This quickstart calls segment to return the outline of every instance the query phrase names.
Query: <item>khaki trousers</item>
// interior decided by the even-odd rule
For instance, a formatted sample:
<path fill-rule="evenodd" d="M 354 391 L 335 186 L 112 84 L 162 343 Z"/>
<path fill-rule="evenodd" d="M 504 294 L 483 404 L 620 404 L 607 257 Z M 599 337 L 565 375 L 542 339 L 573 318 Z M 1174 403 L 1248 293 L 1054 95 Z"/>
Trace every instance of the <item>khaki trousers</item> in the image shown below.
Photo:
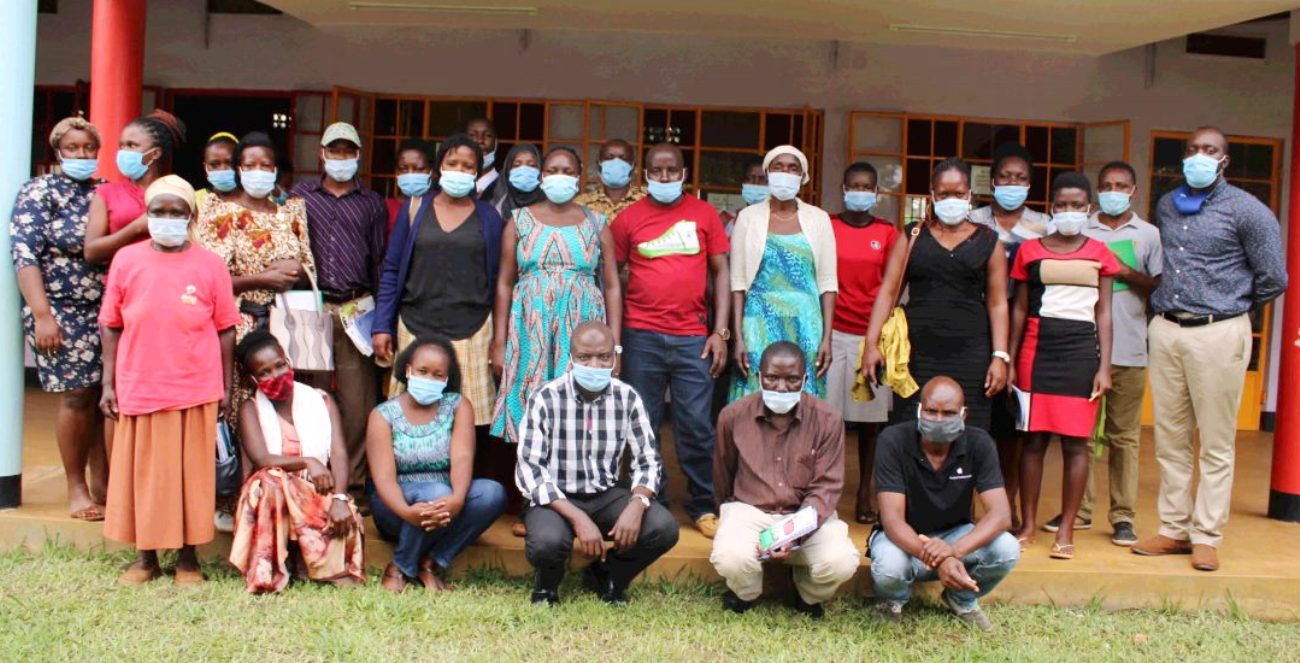
<path fill-rule="evenodd" d="M 1251 350 L 1251 326 L 1248 316 L 1243 316 L 1195 328 L 1184 328 L 1157 316 L 1150 324 L 1150 381 L 1154 406 L 1156 455 L 1161 471 L 1158 510 L 1161 520 L 1160 534 L 1178 540 L 1218 547 L 1222 540 L 1222 529 L 1229 517 L 1238 411 Z M 1199 487 L 1193 494 L 1193 429 L 1200 429 L 1199 478 Z"/>
<path fill-rule="evenodd" d="M 370 412 L 378 403 L 378 370 L 373 357 L 368 357 L 361 353 L 347 335 L 338 316 L 339 305 L 326 302 L 326 309 L 333 321 L 333 353 L 335 368 L 334 373 L 314 372 L 304 375 L 302 381 L 330 392 L 339 410 L 349 461 L 349 483 L 352 488 L 363 486 L 366 477 L 365 434 Z"/>
<path fill-rule="evenodd" d="M 1142 406 L 1146 387 L 1147 368 L 1143 367 L 1116 367 L 1111 370 L 1112 390 L 1106 395 L 1105 414 L 1105 434 L 1108 446 L 1109 493 L 1110 503 L 1108 519 L 1112 526 L 1121 523 L 1134 524 L 1138 485 L 1138 472 Z M 1078 514 L 1082 519 L 1091 520 L 1095 494 L 1094 463 L 1089 463 L 1090 470 L 1084 496 Z"/>
<path fill-rule="evenodd" d="M 761 595 L 763 586 L 763 567 L 758 558 L 759 534 L 783 515 L 767 513 L 749 505 L 737 502 L 722 504 L 720 511 L 718 531 L 714 539 L 710 560 L 716 570 L 726 581 L 727 587 L 743 601 L 753 601 Z M 787 563 L 794 567 L 793 580 L 801 598 L 808 604 L 819 604 L 831 598 L 839 586 L 853 577 L 857 570 L 861 556 L 850 538 L 847 524 L 833 515 L 797 549 L 791 554 Z"/>

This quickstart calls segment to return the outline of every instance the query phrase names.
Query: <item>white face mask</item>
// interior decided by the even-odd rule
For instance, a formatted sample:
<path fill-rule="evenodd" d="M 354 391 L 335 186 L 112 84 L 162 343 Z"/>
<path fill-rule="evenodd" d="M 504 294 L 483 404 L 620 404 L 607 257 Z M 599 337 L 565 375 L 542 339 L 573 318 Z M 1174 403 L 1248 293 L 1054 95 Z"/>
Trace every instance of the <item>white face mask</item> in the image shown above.
<path fill-rule="evenodd" d="M 1055 230 L 1064 236 L 1076 236 L 1081 233 L 1089 217 L 1088 212 L 1069 211 L 1065 212 L 1057 212 L 1052 215 L 1051 223 Z"/>
<path fill-rule="evenodd" d="M 801 399 L 802 389 L 802 385 L 799 389 L 789 392 L 780 392 L 772 390 L 762 389 L 761 392 L 764 405 L 773 412 L 777 414 L 785 414 L 794 409 Z"/>
<path fill-rule="evenodd" d="M 189 218 L 154 217 L 150 216 L 147 220 L 149 233 L 152 240 L 161 246 L 172 248 L 181 246 L 188 240 L 188 232 Z"/>
<path fill-rule="evenodd" d="M 780 172 L 772 172 L 768 174 L 768 185 L 771 195 L 781 201 L 788 201 L 797 197 L 799 190 L 802 185 L 802 176 L 790 173 Z"/>
<path fill-rule="evenodd" d="M 937 219 L 945 225 L 952 226 L 958 225 L 966 219 L 970 210 L 970 200 L 965 198 L 947 198 L 939 201 L 933 199 L 933 210 Z"/>

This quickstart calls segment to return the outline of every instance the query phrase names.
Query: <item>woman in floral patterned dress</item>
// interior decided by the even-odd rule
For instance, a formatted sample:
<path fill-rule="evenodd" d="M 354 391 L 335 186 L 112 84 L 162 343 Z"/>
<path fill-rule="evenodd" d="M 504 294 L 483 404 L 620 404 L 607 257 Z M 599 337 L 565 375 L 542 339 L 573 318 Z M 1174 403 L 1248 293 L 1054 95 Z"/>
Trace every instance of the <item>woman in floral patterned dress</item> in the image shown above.
<path fill-rule="evenodd" d="M 25 304 L 22 310 L 26 340 L 34 352 L 42 390 L 62 394 L 56 418 L 56 438 L 65 470 L 70 513 L 73 518 L 90 521 L 103 520 L 107 470 L 102 421 L 98 410 L 102 365 L 97 317 L 104 286 L 105 267 L 89 263 L 83 255 L 88 209 L 98 180 L 94 178 L 101 139 L 96 128 L 80 116 L 61 120 L 52 131 L 48 141 L 60 161 L 60 172 L 35 177 L 22 187 L 15 202 L 10 232 L 13 259 Z"/>

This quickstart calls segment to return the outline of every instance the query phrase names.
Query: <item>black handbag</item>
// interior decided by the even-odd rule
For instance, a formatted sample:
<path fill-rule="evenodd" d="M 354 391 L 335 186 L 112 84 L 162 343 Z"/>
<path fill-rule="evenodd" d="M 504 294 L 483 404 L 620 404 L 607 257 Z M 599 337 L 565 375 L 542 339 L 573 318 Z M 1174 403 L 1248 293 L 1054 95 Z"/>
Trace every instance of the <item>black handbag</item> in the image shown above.
<path fill-rule="evenodd" d="M 227 423 L 222 419 L 217 426 L 216 494 L 221 497 L 236 495 L 240 490 L 242 482 L 240 457 Z"/>

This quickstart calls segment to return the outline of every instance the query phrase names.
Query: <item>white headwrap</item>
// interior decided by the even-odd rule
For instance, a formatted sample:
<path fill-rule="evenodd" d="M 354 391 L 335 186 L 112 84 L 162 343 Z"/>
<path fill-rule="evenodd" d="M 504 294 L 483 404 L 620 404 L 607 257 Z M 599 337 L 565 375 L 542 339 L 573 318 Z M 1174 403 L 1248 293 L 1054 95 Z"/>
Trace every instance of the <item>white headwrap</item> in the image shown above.
<path fill-rule="evenodd" d="M 808 159 L 803 152 L 791 145 L 784 145 L 774 148 L 768 152 L 763 161 L 762 167 L 765 172 L 768 170 L 772 162 L 779 156 L 786 154 L 794 156 L 799 162 L 803 171 L 802 184 L 808 184 L 810 180 Z"/>

